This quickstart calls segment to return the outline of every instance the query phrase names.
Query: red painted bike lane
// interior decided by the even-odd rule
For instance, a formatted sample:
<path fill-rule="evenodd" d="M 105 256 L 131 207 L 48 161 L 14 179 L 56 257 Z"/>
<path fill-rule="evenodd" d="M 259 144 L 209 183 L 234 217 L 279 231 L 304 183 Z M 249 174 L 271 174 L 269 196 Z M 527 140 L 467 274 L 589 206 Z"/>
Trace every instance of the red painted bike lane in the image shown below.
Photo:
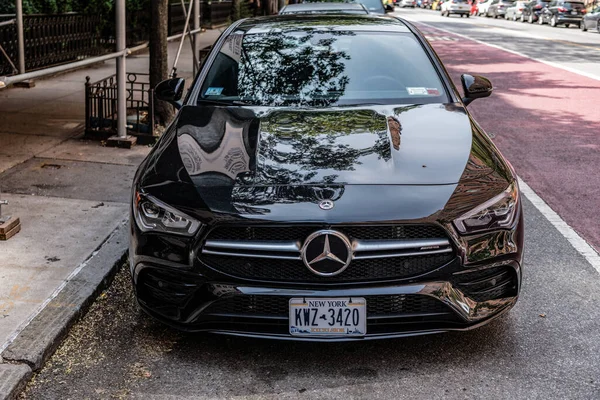
<path fill-rule="evenodd" d="M 446 66 L 456 86 L 461 90 L 460 77 L 462 73 L 480 74 L 489 78 L 496 88 L 490 98 L 475 101 L 469 108 L 480 125 L 493 137 L 496 144 L 517 170 L 518 175 L 526 182 L 570 225 L 597 250 L 600 249 L 600 226 L 599 222 L 600 202 L 600 81 L 589 78 L 430 27 L 416 24 L 427 37 Z"/>

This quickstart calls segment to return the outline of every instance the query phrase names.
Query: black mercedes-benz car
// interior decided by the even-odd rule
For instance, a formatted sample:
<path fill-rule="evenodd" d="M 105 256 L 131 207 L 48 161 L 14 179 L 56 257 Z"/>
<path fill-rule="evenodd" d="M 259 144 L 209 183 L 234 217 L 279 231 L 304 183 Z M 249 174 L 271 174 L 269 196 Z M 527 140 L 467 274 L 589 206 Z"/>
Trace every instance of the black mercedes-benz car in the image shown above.
<path fill-rule="evenodd" d="M 259 18 L 234 23 L 221 35 L 184 98 L 183 79 L 166 80 L 156 88 L 157 97 L 179 107 L 177 116 L 136 172 L 132 198 L 130 264 L 136 295 L 143 310 L 166 323 L 184 330 L 283 339 L 335 341 L 386 338 L 475 328 L 508 311 L 517 300 L 521 284 L 523 217 L 515 172 L 465 108 L 472 100 L 491 95 L 492 83 L 480 76 L 462 75 L 463 99 L 429 44 L 415 27 L 401 19 L 386 16 L 312 15 Z"/>

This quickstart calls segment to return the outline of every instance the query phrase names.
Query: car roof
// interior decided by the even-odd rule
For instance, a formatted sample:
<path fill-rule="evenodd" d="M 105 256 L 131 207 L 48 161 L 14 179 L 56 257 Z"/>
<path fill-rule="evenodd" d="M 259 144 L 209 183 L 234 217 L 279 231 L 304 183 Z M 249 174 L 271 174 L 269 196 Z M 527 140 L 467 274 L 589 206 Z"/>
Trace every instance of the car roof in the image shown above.
<path fill-rule="evenodd" d="M 293 13 L 322 12 L 345 11 L 361 11 L 367 14 L 368 10 L 360 3 L 332 3 L 325 2 L 321 3 L 311 3 L 291 4 L 284 7 L 281 11 L 282 14 Z"/>
<path fill-rule="evenodd" d="M 236 28 L 243 31 L 247 34 L 262 33 L 293 29 L 325 29 L 329 30 L 390 32 L 407 33 L 411 33 L 410 29 L 401 19 L 382 15 L 368 14 L 363 15 L 339 14 L 285 14 L 283 15 L 253 18 L 244 20 Z"/>

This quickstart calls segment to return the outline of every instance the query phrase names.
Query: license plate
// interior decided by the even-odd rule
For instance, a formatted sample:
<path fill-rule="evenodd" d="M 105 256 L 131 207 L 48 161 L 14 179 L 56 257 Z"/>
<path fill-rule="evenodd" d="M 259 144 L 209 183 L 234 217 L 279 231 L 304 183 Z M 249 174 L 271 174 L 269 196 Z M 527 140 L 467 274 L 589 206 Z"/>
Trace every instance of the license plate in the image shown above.
<path fill-rule="evenodd" d="M 573 15 L 577 15 L 577 11 L 571 11 L 572 16 Z"/>
<path fill-rule="evenodd" d="M 296 336 L 364 336 L 366 333 L 366 300 L 363 298 L 351 297 L 353 298 L 291 298 L 289 304 L 289 330 L 291 335 Z"/>

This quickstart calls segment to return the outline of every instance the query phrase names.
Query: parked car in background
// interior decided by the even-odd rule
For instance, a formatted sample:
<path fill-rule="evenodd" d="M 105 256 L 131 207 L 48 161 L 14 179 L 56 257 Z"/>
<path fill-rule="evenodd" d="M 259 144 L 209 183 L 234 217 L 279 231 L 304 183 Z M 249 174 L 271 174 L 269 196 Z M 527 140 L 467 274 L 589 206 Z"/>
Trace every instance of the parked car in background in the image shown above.
<path fill-rule="evenodd" d="M 400 1 L 398 4 L 399 7 L 404 8 L 408 7 L 411 8 L 415 8 L 416 6 L 416 0 L 400 0 Z"/>
<path fill-rule="evenodd" d="M 476 15 L 482 16 L 487 14 L 488 9 L 490 6 L 493 0 L 487 0 L 478 4 L 478 14 Z"/>
<path fill-rule="evenodd" d="M 563 0 L 554 0 L 549 3 L 548 7 L 543 10 L 538 21 L 540 25 L 547 23 L 554 27 L 561 25 L 564 25 L 568 27 L 572 25 L 579 27 L 585 13 L 585 7 L 584 2 Z"/>
<path fill-rule="evenodd" d="M 297 14 L 324 14 L 328 13 L 341 14 L 369 14 L 369 13 L 365 6 L 359 3 L 302 3 L 300 4 L 290 4 L 282 8 L 279 13 L 280 15 Z"/>
<path fill-rule="evenodd" d="M 600 34 L 600 6 L 598 6 L 589 13 L 583 17 L 581 24 L 582 31 L 595 30 Z"/>
<path fill-rule="evenodd" d="M 474 16 L 478 14 L 478 5 L 484 2 L 484 0 L 475 0 L 471 2 L 471 6 L 470 15 L 472 15 Z"/>
<path fill-rule="evenodd" d="M 425 9 L 431 7 L 431 0 L 417 0 L 417 7 Z"/>
<path fill-rule="evenodd" d="M 520 18 L 521 22 L 526 22 L 532 23 L 537 22 L 542 11 L 547 7 L 551 0 L 534 0 L 527 3 L 522 13 Z"/>
<path fill-rule="evenodd" d="M 460 15 L 462 17 L 467 16 L 465 17 L 470 17 L 470 11 L 471 7 L 467 0 L 448 0 L 442 4 L 441 9 L 441 15 L 448 17 L 453 14 Z"/>
<path fill-rule="evenodd" d="M 383 14 L 393 12 L 394 8 L 390 0 L 390 4 L 386 4 L 381 0 L 348 0 L 347 3 L 355 3 L 362 4 L 367 9 L 370 14 Z M 310 3 L 312 4 L 317 3 L 327 3 L 327 2 L 316 0 L 304 0 L 303 4 Z"/>
<path fill-rule="evenodd" d="M 508 20 L 517 21 L 515 20 L 520 19 L 523 11 L 527 2 L 525 1 L 516 1 L 512 6 L 506 9 L 505 18 Z"/>
<path fill-rule="evenodd" d="M 514 1 L 512 0 L 493 0 L 488 9 L 486 15 L 488 17 L 498 18 L 499 17 L 504 17 L 507 9 L 513 5 Z"/>

